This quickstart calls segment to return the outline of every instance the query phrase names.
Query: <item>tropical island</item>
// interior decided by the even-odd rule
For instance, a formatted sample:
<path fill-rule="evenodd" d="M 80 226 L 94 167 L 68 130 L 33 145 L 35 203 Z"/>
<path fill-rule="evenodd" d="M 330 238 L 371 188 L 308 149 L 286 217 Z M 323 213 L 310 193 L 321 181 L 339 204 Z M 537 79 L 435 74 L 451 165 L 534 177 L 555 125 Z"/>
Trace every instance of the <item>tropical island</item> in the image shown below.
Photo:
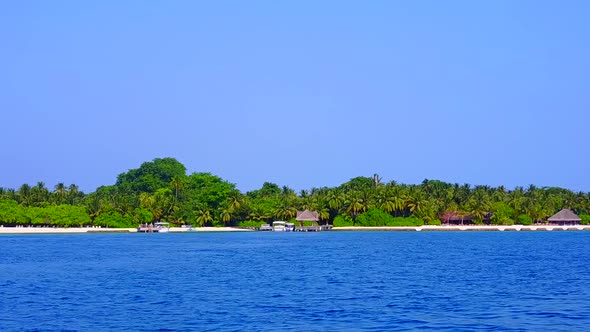
<path fill-rule="evenodd" d="M 242 193 L 231 183 L 209 173 L 193 173 L 187 176 L 186 167 L 174 158 L 157 158 L 119 175 L 114 185 L 102 186 L 87 194 L 79 190 L 78 186 L 59 183 L 50 191 L 42 181 L 34 185 L 24 184 L 17 189 L 0 187 L 0 227 L 83 227 L 134 228 L 139 225 L 159 221 L 178 226 L 256 228 L 276 220 L 294 221 L 298 210 L 316 211 L 320 224 L 342 227 L 423 226 L 458 225 L 524 225 L 547 224 L 551 216 L 563 209 L 579 216 L 579 224 L 586 225 L 590 223 L 590 193 L 574 192 L 563 188 L 527 186 L 509 190 L 502 186 L 492 187 L 483 185 L 455 184 L 434 180 L 426 180 L 416 185 L 400 184 L 393 181 L 384 184 L 379 175 L 355 177 L 335 188 L 322 187 L 296 192 L 287 186 L 265 182 L 260 189 Z"/>

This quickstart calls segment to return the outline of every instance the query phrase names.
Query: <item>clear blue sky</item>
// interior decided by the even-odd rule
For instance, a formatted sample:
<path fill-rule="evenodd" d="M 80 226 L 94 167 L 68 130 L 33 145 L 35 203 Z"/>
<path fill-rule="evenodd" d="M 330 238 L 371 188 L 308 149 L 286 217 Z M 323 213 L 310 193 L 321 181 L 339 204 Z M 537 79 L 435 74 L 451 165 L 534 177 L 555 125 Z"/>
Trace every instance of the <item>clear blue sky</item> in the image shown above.
<path fill-rule="evenodd" d="M 0 186 L 13 188 L 43 180 L 51 189 L 58 182 L 77 183 L 86 193 L 115 182 L 116 175 L 157 157 L 176 157 L 191 172 L 210 172 L 232 182 L 244 191 L 259 188 L 265 180 L 299 189 L 338 185 L 355 176 L 380 174 L 386 182 L 418 183 L 426 178 L 461 183 L 514 186 L 531 184 L 590 191 L 590 1 L 299 1 L 3 1 L 0 5 L 0 105 L 2 123 Z"/>

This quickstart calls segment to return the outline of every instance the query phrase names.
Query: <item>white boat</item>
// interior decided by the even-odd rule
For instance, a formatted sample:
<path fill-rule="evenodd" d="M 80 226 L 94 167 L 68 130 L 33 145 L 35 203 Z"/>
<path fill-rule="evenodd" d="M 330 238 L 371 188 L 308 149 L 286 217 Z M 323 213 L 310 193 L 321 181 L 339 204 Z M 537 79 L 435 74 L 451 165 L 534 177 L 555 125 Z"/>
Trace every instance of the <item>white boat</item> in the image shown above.
<path fill-rule="evenodd" d="M 169 232 L 170 226 L 171 225 L 167 222 L 157 222 L 153 225 L 155 226 L 155 231 L 161 233 L 165 233 Z"/>
<path fill-rule="evenodd" d="M 154 233 L 156 232 L 161 233 L 165 233 L 169 232 L 170 226 L 168 222 L 158 222 L 151 224 L 152 223 L 142 224 L 137 228 L 137 232 L 144 233 Z"/>
<path fill-rule="evenodd" d="M 295 224 L 293 223 L 286 223 L 285 225 L 285 229 L 287 232 L 291 232 L 295 231 Z"/>
<path fill-rule="evenodd" d="M 262 224 L 259 228 L 260 231 L 271 231 L 274 229 L 268 224 Z"/>
<path fill-rule="evenodd" d="M 272 229 L 273 227 L 273 231 L 278 232 L 285 232 L 286 230 L 286 222 L 284 221 L 274 221 L 273 224 Z"/>

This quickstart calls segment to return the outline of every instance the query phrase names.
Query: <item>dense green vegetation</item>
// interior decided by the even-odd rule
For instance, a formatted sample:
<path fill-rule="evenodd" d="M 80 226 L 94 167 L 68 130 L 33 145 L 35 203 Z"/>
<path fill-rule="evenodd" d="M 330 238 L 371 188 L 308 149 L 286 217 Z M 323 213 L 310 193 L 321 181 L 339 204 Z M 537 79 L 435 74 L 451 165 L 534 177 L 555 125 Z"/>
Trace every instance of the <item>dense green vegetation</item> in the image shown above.
<path fill-rule="evenodd" d="M 267 182 L 258 190 L 242 193 L 232 184 L 210 173 L 194 173 L 187 176 L 185 166 L 173 158 L 163 158 L 143 163 L 140 167 L 118 175 L 115 185 L 98 187 L 94 193 L 85 194 L 75 185 L 57 184 L 51 192 L 42 181 L 33 186 L 24 183 L 19 189 L 0 188 L 0 225 L 47 225 L 71 227 L 89 225 L 108 227 L 134 227 L 140 223 L 166 221 L 179 225 L 190 224 L 197 226 L 236 226 L 253 227 L 274 220 L 293 220 L 298 210 L 308 209 L 318 211 L 322 223 L 332 223 L 336 226 L 409 226 L 455 222 L 459 220 L 466 223 L 527 224 L 542 222 L 562 208 L 570 208 L 580 215 L 583 223 L 590 223 L 590 193 L 575 193 L 563 188 L 527 186 L 508 190 L 504 187 L 474 186 L 447 183 L 435 180 L 425 180 L 419 185 L 399 184 L 395 182 L 383 183 L 378 175 L 370 177 L 357 177 L 335 188 L 315 188 L 297 193 L 289 187 Z"/>

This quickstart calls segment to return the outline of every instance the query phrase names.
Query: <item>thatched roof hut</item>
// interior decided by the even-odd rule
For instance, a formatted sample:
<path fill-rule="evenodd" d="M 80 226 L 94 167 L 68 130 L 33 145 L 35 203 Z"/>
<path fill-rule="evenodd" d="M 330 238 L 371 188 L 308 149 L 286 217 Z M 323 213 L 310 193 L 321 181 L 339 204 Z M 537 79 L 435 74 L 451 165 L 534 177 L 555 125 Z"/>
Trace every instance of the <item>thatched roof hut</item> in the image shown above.
<path fill-rule="evenodd" d="M 442 216 L 441 220 L 447 224 L 461 225 L 466 224 L 473 224 L 474 222 L 475 216 L 472 215 L 465 212 L 457 211 L 447 211 Z M 485 224 L 490 224 L 491 220 L 492 212 L 485 212 L 483 216 L 481 221 Z"/>
<path fill-rule="evenodd" d="M 299 221 L 300 225 L 302 225 L 304 221 L 312 221 L 312 225 L 313 223 L 315 225 L 319 220 L 318 212 L 314 211 L 304 210 L 306 211 L 297 211 L 297 213 L 296 220 Z"/>
<path fill-rule="evenodd" d="M 562 209 L 557 213 L 547 219 L 550 223 L 561 224 L 579 224 L 581 220 L 581 218 L 575 214 L 572 210 L 568 209 Z"/>
<path fill-rule="evenodd" d="M 317 212 L 316 211 L 312 211 L 307 210 L 303 211 L 297 211 L 296 221 L 314 221 L 316 222 L 319 221 L 319 217 Z"/>

